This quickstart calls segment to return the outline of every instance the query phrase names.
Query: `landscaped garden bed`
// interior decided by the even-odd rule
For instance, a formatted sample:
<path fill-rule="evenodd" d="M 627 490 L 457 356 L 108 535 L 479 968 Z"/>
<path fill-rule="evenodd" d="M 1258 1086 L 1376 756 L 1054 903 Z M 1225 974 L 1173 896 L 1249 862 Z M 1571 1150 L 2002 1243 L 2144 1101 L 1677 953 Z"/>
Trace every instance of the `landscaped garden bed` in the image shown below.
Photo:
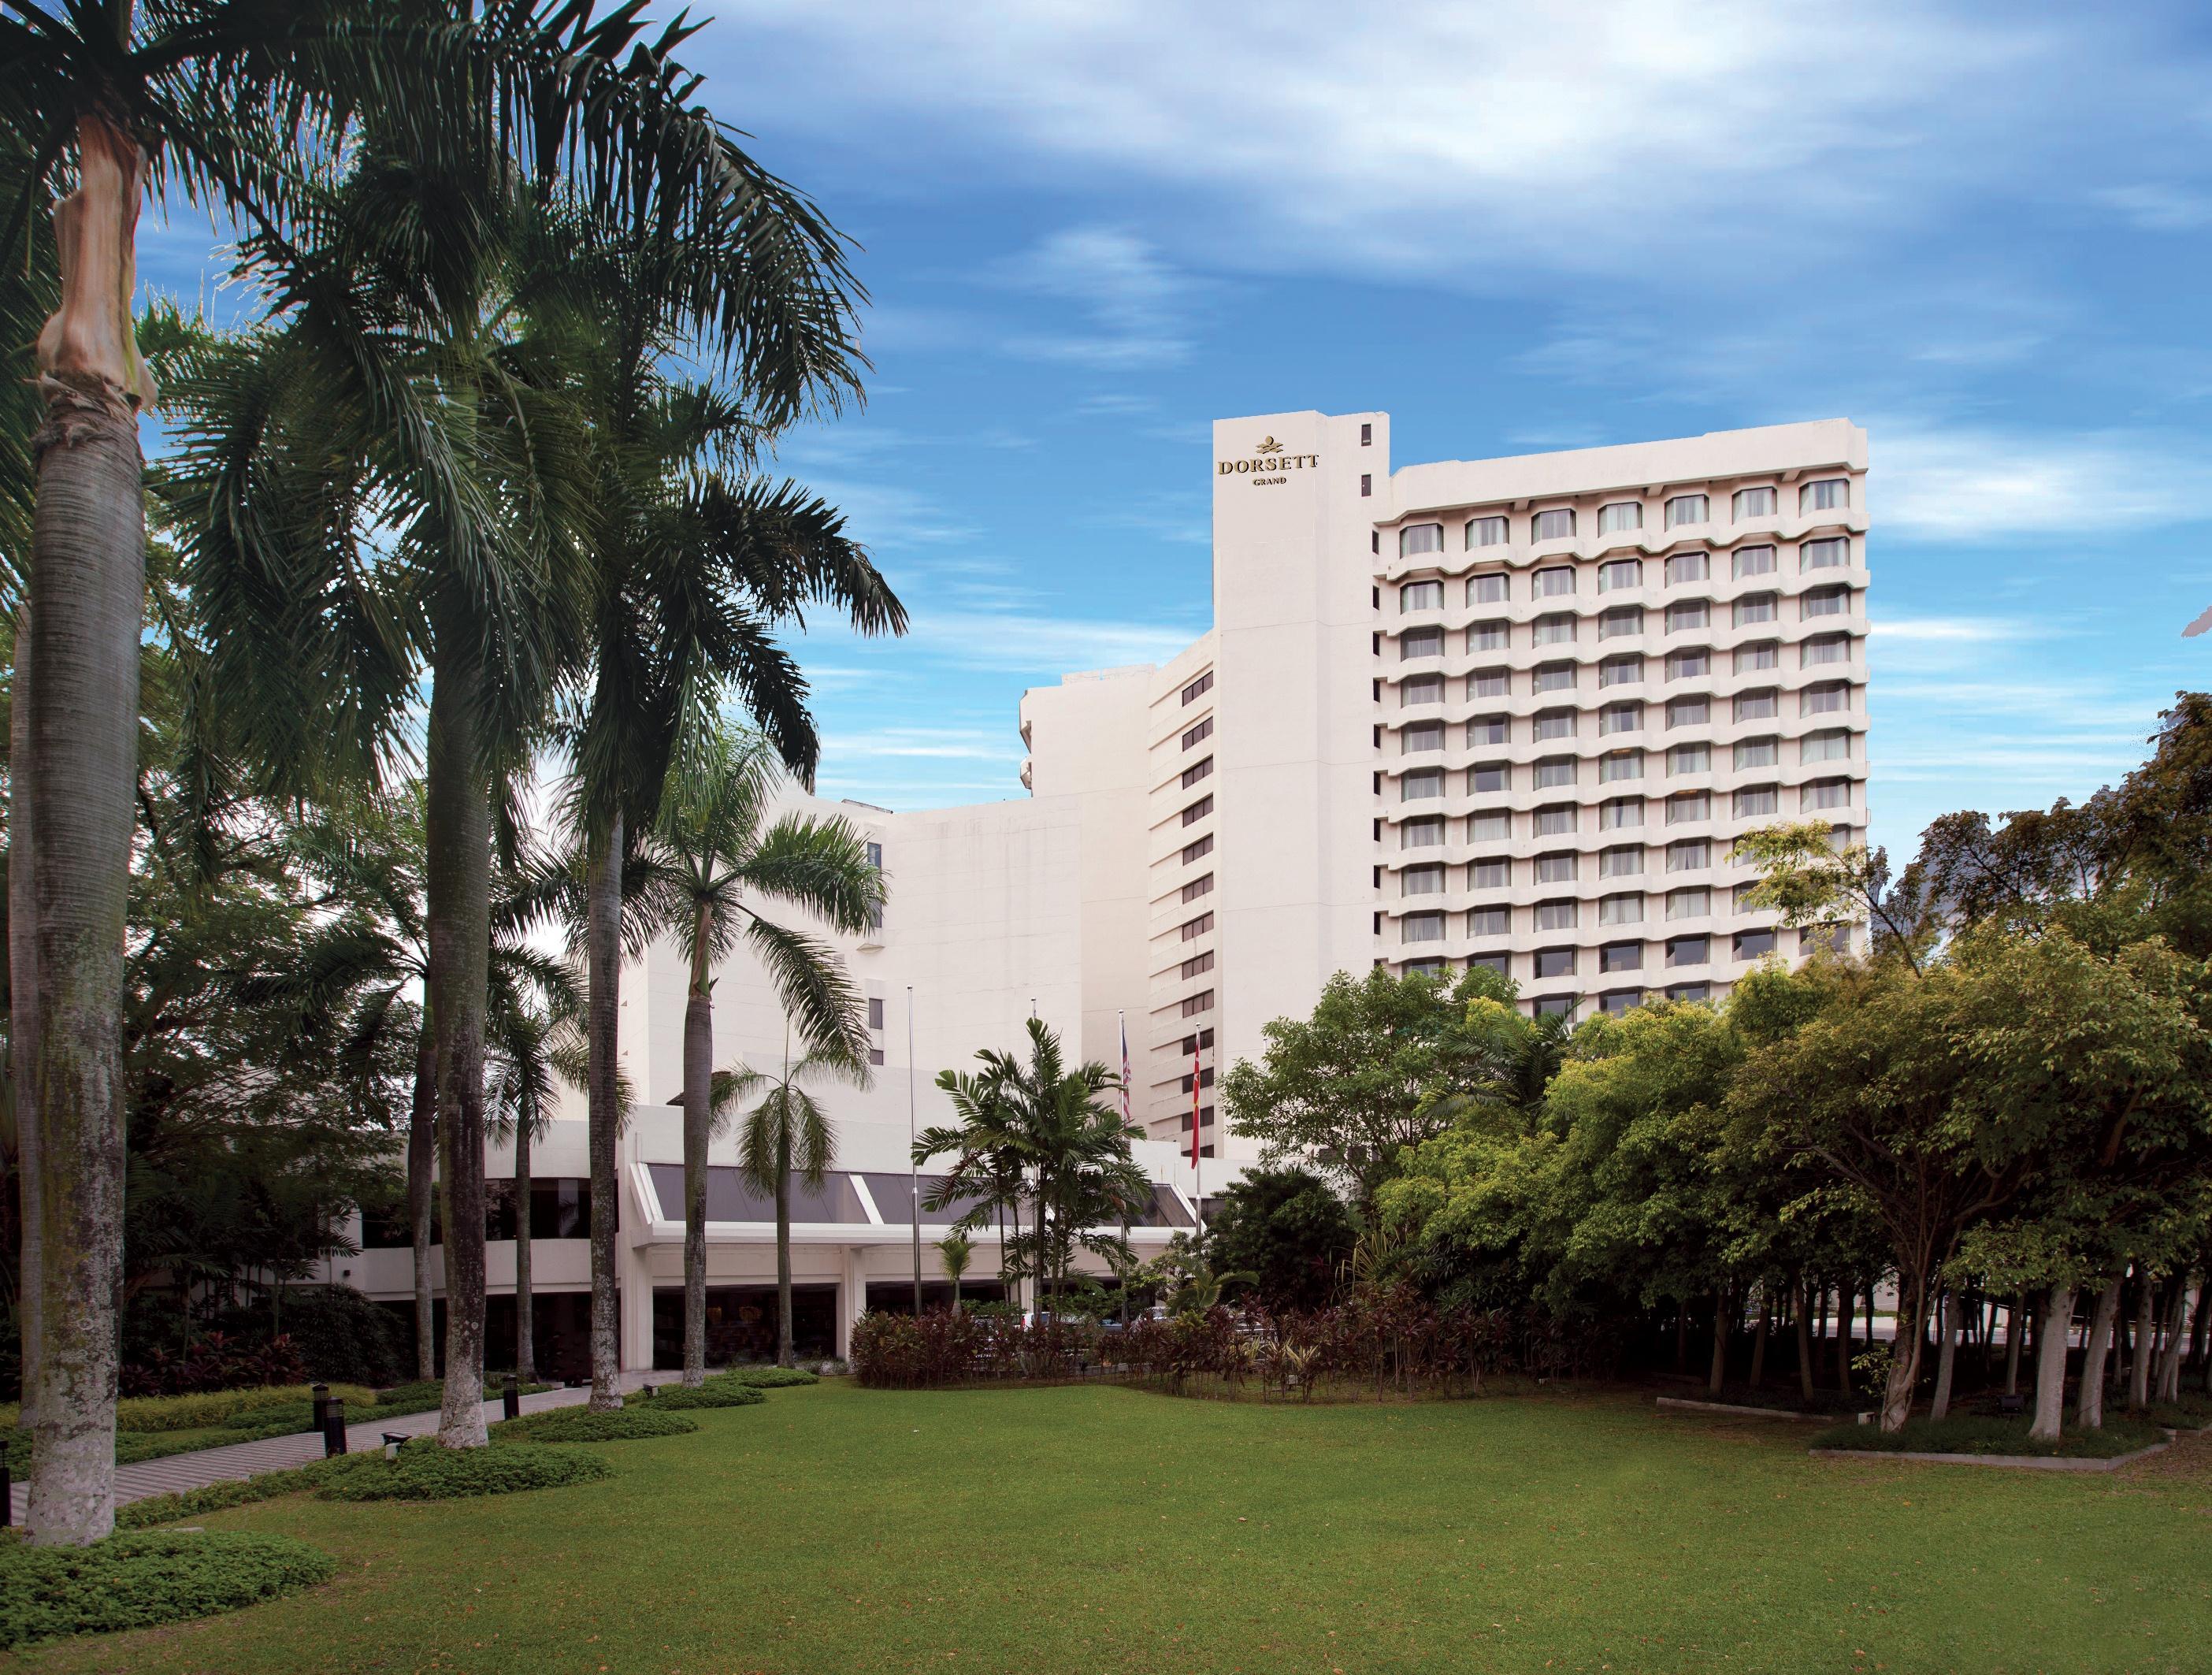
<path fill-rule="evenodd" d="M 150 1627 L 215 1615 L 320 1583 L 336 1573 L 337 1561 L 306 1543 L 277 1534 L 125 1532 L 86 1547 L 33 1547 L 13 1539 L 0 1545 L 0 1648 L 15 1648 L 73 1635 Z"/>
<path fill-rule="evenodd" d="M 2065 1428 L 2055 1443 L 2031 1440 L 2028 1416 L 1967 1414 L 1941 1419 L 1912 1418 L 1899 1432 L 1886 1433 L 1875 1424 L 1841 1424 L 1812 1437 L 1808 1447 L 1819 1453 L 2104 1461 L 2130 1456 L 2164 1443 L 2166 1429 L 2144 1418 L 2108 1417 L 2101 1429 Z"/>

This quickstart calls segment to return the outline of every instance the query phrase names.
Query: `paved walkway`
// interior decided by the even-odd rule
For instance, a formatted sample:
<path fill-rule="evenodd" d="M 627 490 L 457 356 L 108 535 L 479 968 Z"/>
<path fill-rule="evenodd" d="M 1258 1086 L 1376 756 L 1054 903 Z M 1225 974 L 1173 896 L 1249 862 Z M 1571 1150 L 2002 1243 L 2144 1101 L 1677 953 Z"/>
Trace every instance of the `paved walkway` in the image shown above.
<path fill-rule="evenodd" d="M 269 1471 L 295 1468 L 325 1457 L 320 1433 L 303 1432 L 183 1453 L 117 1467 L 117 1502 L 120 1504 L 225 1481 L 241 1481 Z M 435 1432 L 440 1415 L 432 1411 L 348 1427 L 348 1451 L 359 1453 L 380 1448 L 385 1433 L 416 1436 Z M 589 1388 L 562 1388 L 535 1392 L 520 1398 L 524 1413 L 580 1404 L 589 1398 Z M 623 1374 L 623 1388 L 634 1391 L 649 1380 L 660 1383 L 676 1383 L 679 1374 L 635 1372 Z M 20 1527 L 27 1513 L 27 1486 L 18 1479 L 12 1487 L 14 1520 Z M 497 1396 L 485 1403 L 486 1422 L 495 1422 L 503 1416 Z"/>

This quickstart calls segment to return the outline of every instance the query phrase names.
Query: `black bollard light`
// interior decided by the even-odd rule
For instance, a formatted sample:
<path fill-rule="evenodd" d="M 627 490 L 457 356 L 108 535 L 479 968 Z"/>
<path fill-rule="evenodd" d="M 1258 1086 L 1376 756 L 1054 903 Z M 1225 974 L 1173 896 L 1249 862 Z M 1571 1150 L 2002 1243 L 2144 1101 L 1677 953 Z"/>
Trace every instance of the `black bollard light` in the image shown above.
<path fill-rule="evenodd" d="M 311 1385 L 311 1394 L 313 1398 L 313 1416 L 310 1430 L 322 1433 L 326 1428 L 330 1395 L 328 1384 L 318 1382 Z"/>
<path fill-rule="evenodd" d="M 348 1451 L 343 1397 L 334 1397 L 327 1399 L 323 1429 L 326 1458 L 345 1455 Z"/>
<path fill-rule="evenodd" d="M 518 1376 L 512 1372 L 504 1377 L 501 1392 L 503 1418 L 510 1420 L 519 1417 L 520 1413 L 520 1398 Z"/>

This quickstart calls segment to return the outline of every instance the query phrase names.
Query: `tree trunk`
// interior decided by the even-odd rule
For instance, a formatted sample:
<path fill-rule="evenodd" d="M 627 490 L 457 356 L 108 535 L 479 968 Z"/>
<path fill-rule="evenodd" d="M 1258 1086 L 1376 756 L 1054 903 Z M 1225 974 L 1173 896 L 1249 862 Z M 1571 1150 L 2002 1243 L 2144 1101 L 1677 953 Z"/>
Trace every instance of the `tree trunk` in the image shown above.
<path fill-rule="evenodd" d="M 2206 1366 L 2208 1325 L 2212 1325 L 2212 1308 L 2208 1308 L 2208 1303 L 2212 1303 L 2212 1280 L 2200 1285 L 2191 1333 L 2190 1357 L 2201 1370 Z"/>
<path fill-rule="evenodd" d="M 2094 1309 L 2086 1347 L 2077 1402 L 2077 1425 L 2085 1429 L 2101 1429 L 2105 1385 L 2109 1349 L 2119 1305 L 2122 1279 L 2115 1276 L 2100 1292 Z"/>
<path fill-rule="evenodd" d="M 1885 1433 L 1901 1431 L 1909 1418 L 1918 1374 L 1924 1341 L 1924 1319 L 1927 1310 L 1927 1276 L 1900 1274 L 1892 1359 L 1883 1393 L 1881 1425 Z M 1869 1339 L 1870 1350 L 1875 1344 L 1874 1288 L 1869 1287 Z"/>
<path fill-rule="evenodd" d="M 515 1220 L 515 1303 L 516 1306 L 515 1367 L 518 1380 L 526 1383 L 536 1381 L 532 1280 L 532 1233 L 531 1220 L 533 1140 L 529 1123 L 519 1117 L 515 1127 L 514 1197 Z"/>
<path fill-rule="evenodd" d="M 483 676 L 464 625 L 447 612 L 433 624 L 440 652 L 430 706 L 426 777 L 426 898 L 428 934 L 428 990 L 436 1045 L 438 1085 L 437 1123 L 445 1215 L 443 1245 L 447 1318 L 443 1396 L 438 1438 L 448 1448 L 483 1447 L 489 1441 L 483 1413 L 485 1298 L 485 1167 L 484 1034 L 489 949 L 490 817 Z"/>
<path fill-rule="evenodd" d="M 693 967 L 685 1015 L 683 1049 L 683 1148 L 684 1198 L 683 1384 L 694 1386 L 703 1385 L 705 1376 L 707 1297 L 706 1209 L 713 1053 L 712 998 L 707 978 L 707 909 L 701 907 L 695 929 Z"/>
<path fill-rule="evenodd" d="M 2149 1376 L 2151 1361 L 2154 1300 L 2154 1286 L 2148 1273 L 2138 1271 L 2134 1349 L 2130 1368 L 2129 1406 L 2138 1412 L 2148 1408 L 2150 1391 Z"/>
<path fill-rule="evenodd" d="M 40 1211 L 35 1054 L 38 1034 L 33 801 L 22 766 L 29 762 L 30 616 L 27 600 L 18 602 L 11 710 L 9 909 L 9 915 L 10 1063 L 16 1158 L 16 1308 L 22 1388 L 18 1424 L 27 1431 L 33 1423 L 34 1369 L 40 1364 Z"/>
<path fill-rule="evenodd" d="M 1852 1398 L 1855 1389 L 1852 1366 L 1852 1333 L 1854 1313 L 1854 1288 L 1847 1278 L 1838 1285 L 1836 1355 L 1839 1388 L 1848 1402 Z"/>
<path fill-rule="evenodd" d="M 2064 1386 L 2075 1288 L 2070 1282 L 2051 1286 L 2039 1328 L 2034 1408 L 2029 1437 L 2039 1442 L 2054 1442 L 2059 1438 L 2063 1419 Z"/>
<path fill-rule="evenodd" d="M 131 333 L 135 233 L 145 164 L 141 150 L 103 117 L 78 122 L 79 186 L 55 210 L 62 302 L 37 339 L 36 362 L 47 416 L 31 442 L 36 478 L 30 564 L 27 753 L 13 764 L 32 806 L 33 997 L 38 1276 L 36 1364 L 25 1369 L 33 1429 L 27 1531 L 39 1544 L 87 1544 L 112 1531 L 125 1167 L 125 1079 L 121 1034 L 127 908 L 136 811 L 144 530 L 137 408 L 150 393 Z"/>
<path fill-rule="evenodd" d="M 586 947 L 588 998 L 587 1139 L 592 1199 L 590 1220 L 592 1411 L 611 1411 L 621 1406 L 617 1233 L 619 1214 L 617 1149 L 622 1118 L 617 1072 L 623 835 L 622 817 L 617 813 L 588 850 L 586 866 Z"/>
<path fill-rule="evenodd" d="M 2025 1292 L 2015 1294 L 2007 1310 L 2006 1356 L 2003 1392 L 2006 1396 L 2017 1395 L 2027 1305 Z"/>
<path fill-rule="evenodd" d="M 1797 1290 L 1796 1299 L 1796 1337 L 1801 1397 L 1808 1405 L 1814 1401 L 1816 1392 L 1810 1323 L 1811 1295 L 1809 1288 L 1800 1286 Z"/>
<path fill-rule="evenodd" d="M 1713 1325 L 1713 1343 L 1708 1378 L 1708 1394 L 1717 1397 L 1724 1387 L 1730 1321 L 1728 1294 L 1723 1291 L 1717 1294 Z"/>
<path fill-rule="evenodd" d="M 1958 1338 L 1964 1321 L 1961 1300 L 1955 1289 L 1947 1288 L 1941 1298 L 1938 1311 L 1942 1335 L 1938 1354 L 1937 1372 L 1929 1417 L 1939 1421 L 1947 1417 L 1952 1394 Z"/>
<path fill-rule="evenodd" d="M 776 1149 L 778 1166 L 775 1196 L 778 1310 L 778 1365 L 788 1368 L 793 1362 L 789 1199 L 790 1160 L 787 1135 L 781 1139 Z"/>
<path fill-rule="evenodd" d="M 435 1146 L 436 1045 L 427 1011 L 420 1037 L 407 1144 L 407 1191 L 412 1251 L 417 1379 L 427 1380 L 436 1378 L 435 1315 L 431 1259 Z"/>
<path fill-rule="evenodd" d="M 1755 1392 L 1763 1383 L 1771 1313 L 1771 1301 L 1762 1289 L 1758 1321 L 1755 1330 L 1749 1380 L 1750 1387 Z"/>
<path fill-rule="evenodd" d="M 2186 1272 L 2174 1277 L 2165 1325 L 2165 1341 L 2157 1360 L 2154 1393 L 2155 1403 L 2166 1403 L 2179 1400 L 2181 1357 L 2185 1343 L 2184 1331 L 2186 1321 L 2188 1290 Z"/>
<path fill-rule="evenodd" d="M 1674 1371 L 1678 1374 L 1686 1372 L 1686 1301 L 1678 1303 L 1674 1337 Z"/>

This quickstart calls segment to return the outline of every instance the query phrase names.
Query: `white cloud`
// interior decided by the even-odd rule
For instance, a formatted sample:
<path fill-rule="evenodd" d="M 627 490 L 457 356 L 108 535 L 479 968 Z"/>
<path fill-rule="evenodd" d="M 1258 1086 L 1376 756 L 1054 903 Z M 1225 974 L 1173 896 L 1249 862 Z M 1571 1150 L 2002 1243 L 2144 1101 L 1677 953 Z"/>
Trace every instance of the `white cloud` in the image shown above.
<path fill-rule="evenodd" d="M 2014 619 L 1970 618 L 1897 618 L 1881 615 L 1869 624 L 1876 643 L 1885 645 L 1896 643 L 1984 643 L 2014 640 L 2050 630 Z"/>
<path fill-rule="evenodd" d="M 1201 630 L 1162 624 L 1065 618 L 1009 612 L 952 612 L 924 610 L 915 616 L 906 643 L 925 654 L 964 667 L 1021 673 L 1055 680 L 1061 673 L 1164 661 L 1188 646 Z"/>
<path fill-rule="evenodd" d="M 2196 230 L 2212 223 L 2212 195 L 2167 184 L 2143 183 L 2106 190 L 2097 196 L 2137 229 L 2156 232 L 2184 232 Z"/>
<path fill-rule="evenodd" d="M 1868 422 L 1873 448 L 1872 515 L 1880 528 L 1936 542 L 1988 543 L 2024 534 L 2074 535 L 2102 539 L 2114 531 L 2203 518 L 2201 484 L 2212 463 L 2212 448 L 2203 442 L 2116 431 L 2060 436 Z"/>
<path fill-rule="evenodd" d="M 1015 334 L 1002 339 L 1002 346 L 1015 354 L 1109 370 L 1157 367 L 1182 361 L 1192 347 L 1180 324 L 1193 284 L 1160 259 L 1151 243 L 1125 230 L 1102 227 L 1078 227 L 1054 233 L 998 269 L 997 279 L 1010 287 L 1077 305 L 1091 325 L 1080 332 Z"/>

